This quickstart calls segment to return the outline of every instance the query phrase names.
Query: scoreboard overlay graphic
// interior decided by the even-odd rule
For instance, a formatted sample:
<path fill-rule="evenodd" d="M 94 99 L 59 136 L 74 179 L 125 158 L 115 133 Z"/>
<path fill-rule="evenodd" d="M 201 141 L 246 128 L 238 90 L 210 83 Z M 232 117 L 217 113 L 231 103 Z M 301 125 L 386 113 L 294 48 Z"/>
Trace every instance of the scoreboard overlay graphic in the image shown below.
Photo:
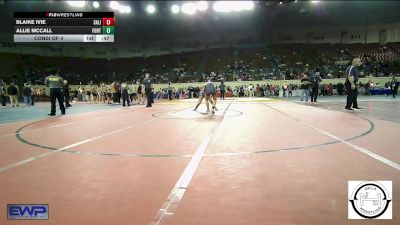
<path fill-rule="evenodd" d="M 114 42 L 114 30 L 115 23 L 114 12 L 14 12 L 14 42 Z"/>

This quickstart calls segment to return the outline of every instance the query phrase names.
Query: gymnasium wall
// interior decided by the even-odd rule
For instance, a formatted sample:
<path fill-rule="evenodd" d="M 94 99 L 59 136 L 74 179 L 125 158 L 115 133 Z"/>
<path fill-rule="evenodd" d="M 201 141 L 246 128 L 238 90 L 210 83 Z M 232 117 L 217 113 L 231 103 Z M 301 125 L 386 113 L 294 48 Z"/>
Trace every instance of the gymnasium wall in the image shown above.
<path fill-rule="evenodd" d="M 273 31 L 270 42 L 273 44 L 279 44 L 302 43 L 313 44 L 328 43 L 339 44 L 368 43 L 378 43 L 385 44 L 389 42 L 400 42 L 400 23 L 392 23 L 390 24 L 379 24 L 362 26 L 358 25 L 353 26 L 349 25 L 336 26 L 295 29 L 291 28 L 290 29 L 282 28 Z M 379 38 L 381 33 L 381 39 Z"/>

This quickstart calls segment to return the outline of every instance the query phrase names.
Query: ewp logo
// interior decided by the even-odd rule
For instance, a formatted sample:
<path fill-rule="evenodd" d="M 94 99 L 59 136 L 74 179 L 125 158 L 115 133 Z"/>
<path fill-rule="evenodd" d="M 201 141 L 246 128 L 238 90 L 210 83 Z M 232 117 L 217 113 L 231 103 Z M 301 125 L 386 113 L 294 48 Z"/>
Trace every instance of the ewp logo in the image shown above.
<path fill-rule="evenodd" d="M 47 204 L 8 204 L 7 207 L 7 216 L 8 220 L 48 220 L 49 208 Z"/>

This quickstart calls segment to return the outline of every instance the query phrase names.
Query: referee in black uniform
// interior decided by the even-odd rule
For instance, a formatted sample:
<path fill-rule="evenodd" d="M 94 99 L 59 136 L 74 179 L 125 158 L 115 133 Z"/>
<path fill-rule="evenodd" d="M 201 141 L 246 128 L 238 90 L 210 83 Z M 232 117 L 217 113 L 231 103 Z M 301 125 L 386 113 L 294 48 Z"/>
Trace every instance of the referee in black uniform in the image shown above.
<path fill-rule="evenodd" d="M 47 115 L 51 116 L 55 116 L 56 109 L 56 97 L 57 99 L 60 107 L 61 113 L 63 116 L 65 113 L 64 100 L 63 91 L 62 93 L 63 80 L 58 74 L 57 70 L 53 69 L 52 69 L 49 76 L 45 78 L 45 85 L 49 87 L 50 89 L 51 112 L 51 113 Z"/>
<path fill-rule="evenodd" d="M 359 79 L 359 71 L 356 69 L 363 64 L 359 58 L 354 58 L 351 65 L 346 69 L 346 79 L 345 84 L 347 95 L 347 100 L 345 109 L 350 111 L 355 110 L 359 110 L 363 109 L 359 107 L 357 101 L 358 90 L 357 83 Z"/>
<path fill-rule="evenodd" d="M 143 80 L 143 84 L 145 87 L 145 91 L 147 99 L 147 103 L 146 107 L 152 107 L 153 99 L 153 93 L 154 85 L 151 78 L 150 77 L 149 73 L 146 73 L 145 75 L 145 79 Z"/>

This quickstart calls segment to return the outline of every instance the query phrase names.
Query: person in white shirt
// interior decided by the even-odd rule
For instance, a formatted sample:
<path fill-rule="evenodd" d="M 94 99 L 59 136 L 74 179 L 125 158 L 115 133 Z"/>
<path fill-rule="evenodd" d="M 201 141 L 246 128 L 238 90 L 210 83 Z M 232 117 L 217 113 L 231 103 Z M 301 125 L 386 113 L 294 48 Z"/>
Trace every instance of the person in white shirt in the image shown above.
<path fill-rule="evenodd" d="M 251 83 L 248 87 L 249 95 L 250 98 L 254 98 L 254 87 Z"/>

